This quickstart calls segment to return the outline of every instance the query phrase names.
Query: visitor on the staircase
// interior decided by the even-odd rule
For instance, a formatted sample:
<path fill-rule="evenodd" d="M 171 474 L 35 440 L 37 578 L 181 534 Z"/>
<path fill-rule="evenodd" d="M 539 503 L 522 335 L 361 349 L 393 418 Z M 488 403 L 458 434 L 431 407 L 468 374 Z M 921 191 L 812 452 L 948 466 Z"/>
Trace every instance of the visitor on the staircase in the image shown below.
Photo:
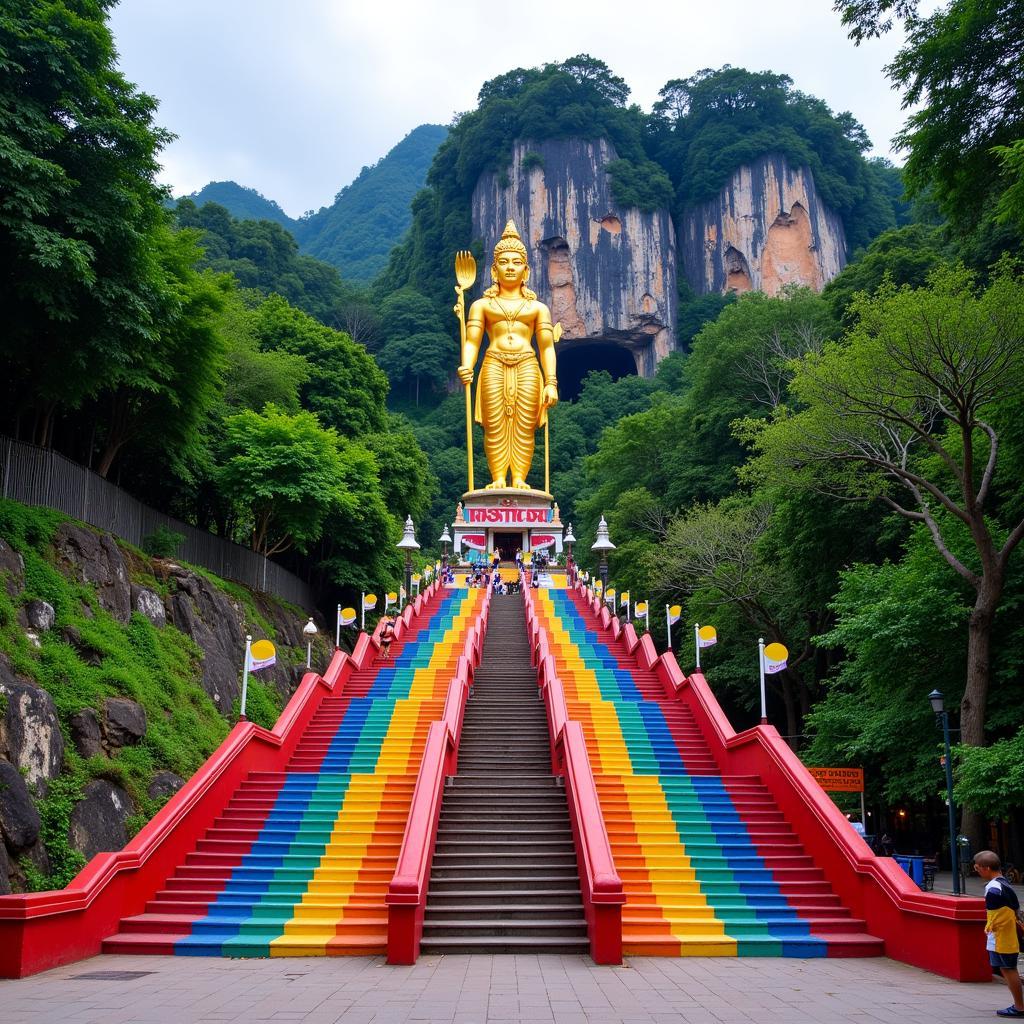
<path fill-rule="evenodd" d="M 383 620 L 383 626 L 380 634 L 381 654 L 383 660 L 388 660 L 390 651 L 390 647 L 395 635 L 394 626 L 390 617 L 385 616 Z"/>

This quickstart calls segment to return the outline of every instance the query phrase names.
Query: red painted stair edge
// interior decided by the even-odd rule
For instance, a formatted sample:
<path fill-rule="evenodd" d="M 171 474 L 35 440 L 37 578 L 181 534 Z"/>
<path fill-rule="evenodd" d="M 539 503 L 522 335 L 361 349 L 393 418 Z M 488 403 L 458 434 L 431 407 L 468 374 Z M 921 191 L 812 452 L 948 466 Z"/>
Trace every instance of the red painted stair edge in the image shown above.
<path fill-rule="evenodd" d="M 466 702 L 474 671 L 480 664 L 489 615 L 491 589 L 486 588 L 476 622 L 469 629 L 447 692 L 442 718 L 430 723 L 397 863 L 385 899 L 388 910 L 387 943 L 387 960 L 389 964 L 410 965 L 415 963 L 419 955 L 428 889 L 446 777 L 457 773 L 457 757 Z"/>
<path fill-rule="evenodd" d="M 807 852 L 821 869 L 839 897 L 855 916 L 865 920 L 868 932 L 884 940 L 886 956 L 962 982 L 985 981 L 991 977 L 983 931 L 986 913 L 983 899 L 922 892 L 891 857 L 876 857 L 773 726 L 762 724 L 737 734 L 699 670 L 686 677 L 671 651 L 659 656 L 648 633 L 638 639 L 631 623 L 616 632 L 605 607 L 588 590 L 576 585 L 610 636 L 634 657 L 639 667 L 655 671 L 669 697 L 686 705 L 700 725 L 722 775 L 755 775 L 761 778 Z"/>
<path fill-rule="evenodd" d="M 581 724 L 569 717 L 563 687 L 552 656 L 547 631 L 536 617 L 531 589 L 523 588 L 527 628 L 532 655 L 538 674 L 538 684 L 545 702 L 550 733 L 553 773 L 564 777 L 592 958 L 598 964 L 621 964 L 623 956 L 622 908 L 626 900 L 623 884 L 615 865 Z"/>
<path fill-rule="evenodd" d="M 351 655 L 337 649 L 324 675 L 307 672 L 271 731 L 249 722 L 239 722 L 200 769 L 120 852 L 97 854 L 63 890 L 0 896 L 0 978 L 19 978 L 98 954 L 104 938 L 117 933 L 121 918 L 141 913 L 146 903 L 212 825 L 244 778 L 252 771 L 283 771 L 312 716 L 326 696 L 342 692 L 351 675 L 370 666 L 379 648 L 378 629 L 372 637 L 360 632 Z M 433 603 L 441 587 L 435 582 L 402 615 L 394 627 L 399 640 L 414 618 Z"/>

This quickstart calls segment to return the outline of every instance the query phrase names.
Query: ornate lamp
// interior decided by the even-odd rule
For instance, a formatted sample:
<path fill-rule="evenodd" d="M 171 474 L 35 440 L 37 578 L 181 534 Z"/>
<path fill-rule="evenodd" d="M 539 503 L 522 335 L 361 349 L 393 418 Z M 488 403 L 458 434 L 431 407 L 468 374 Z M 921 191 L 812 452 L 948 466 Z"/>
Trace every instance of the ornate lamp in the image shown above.
<path fill-rule="evenodd" d="M 452 543 L 452 539 L 449 533 L 447 524 L 446 523 L 442 534 L 439 538 L 439 541 L 442 546 L 442 565 L 447 567 L 448 555 L 448 546 Z"/>
<path fill-rule="evenodd" d="M 313 638 L 317 635 L 318 631 L 312 616 L 304 626 L 302 631 L 307 640 L 307 656 L 306 667 L 308 670 L 311 666 L 311 646 Z"/>
<path fill-rule="evenodd" d="M 608 552 L 617 548 L 610 540 L 607 524 L 605 518 L 602 514 L 597 530 L 597 537 L 595 542 L 592 546 L 592 550 L 598 553 L 600 560 L 599 572 L 602 581 L 603 591 L 607 591 L 608 568 L 607 561 Z"/>
<path fill-rule="evenodd" d="M 577 541 L 572 531 L 572 525 L 570 522 L 563 537 L 563 542 L 567 547 L 568 559 L 567 568 L 569 575 L 569 582 L 573 584 L 575 573 L 575 564 L 573 560 L 573 544 Z"/>
<path fill-rule="evenodd" d="M 407 516 L 402 537 L 395 547 L 405 552 L 405 565 L 404 569 L 405 581 L 405 593 L 408 598 L 411 593 L 412 559 L 412 551 L 420 549 L 420 544 L 416 541 L 414 525 L 411 516 Z"/>

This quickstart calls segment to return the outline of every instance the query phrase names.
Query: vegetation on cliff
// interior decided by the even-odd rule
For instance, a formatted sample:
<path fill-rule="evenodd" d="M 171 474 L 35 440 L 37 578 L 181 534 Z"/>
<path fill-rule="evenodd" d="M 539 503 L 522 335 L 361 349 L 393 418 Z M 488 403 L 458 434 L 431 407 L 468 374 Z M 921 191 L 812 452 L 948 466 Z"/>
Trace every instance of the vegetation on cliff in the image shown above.
<path fill-rule="evenodd" d="M 94 532 L 50 511 L 0 500 L 0 548 L 21 558 L 4 560 L 0 572 L 0 690 L 5 706 L 0 709 L 0 757 L 28 772 L 29 792 L 40 814 L 41 839 L 15 851 L 13 880 L 37 889 L 63 886 L 86 862 L 69 829 L 71 816 L 91 782 L 102 780 L 113 785 L 122 803 L 121 828 L 133 835 L 166 800 L 171 791 L 196 770 L 225 737 L 238 707 L 216 705 L 217 692 L 202 687 L 203 661 L 212 656 L 188 632 L 189 624 L 203 615 L 199 608 L 172 621 L 177 610 L 192 606 L 192 593 L 212 594 L 220 620 L 203 624 L 203 636 L 238 655 L 226 663 L 229 679 L 223 681 L 237 696 L 243 629 L 277 642 L 280 662 L 275 682 L 254 676 L 249 683 L 248 717 L 267 728 L 273 725 L 304 661 L 304 647 L 294 645 L 306 615 L 207 574 L 153 560 L 127 545 L 97 549 L 127 570 L 116 593 L 82 580 L 95 578 L 99 565 L 76 553 L 77 562 L 67 560 L 78 539 Z M 13 730 L 2 721 L 37 686 L 49 697 L 29 700 L 30 711 Z M 128 708 L 142 724 L 130 736 L 111 724 L 110 711 Z M 27 620 L 25 615 L 42 602 L 53 609 L 44 629 Z M 132 587 L 151 595 L 148 615 L 128 606 Z"/>

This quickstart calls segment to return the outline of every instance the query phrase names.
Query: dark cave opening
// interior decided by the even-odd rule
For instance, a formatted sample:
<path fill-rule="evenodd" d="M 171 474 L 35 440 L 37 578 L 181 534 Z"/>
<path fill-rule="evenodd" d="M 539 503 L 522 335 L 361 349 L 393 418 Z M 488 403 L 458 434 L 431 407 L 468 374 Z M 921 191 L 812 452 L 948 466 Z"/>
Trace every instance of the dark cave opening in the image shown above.
<path fill-rule="evenodd" d="M 614 381 L 637 372 L 636 362 L 630 350 L 612 342 L 572 342 L 557 346 L 557 367 L 560 400 L 572 401 L 577 398 L 581 390 L 583 378 L 591 371 L 604 371 L 610 374 Z"/>

